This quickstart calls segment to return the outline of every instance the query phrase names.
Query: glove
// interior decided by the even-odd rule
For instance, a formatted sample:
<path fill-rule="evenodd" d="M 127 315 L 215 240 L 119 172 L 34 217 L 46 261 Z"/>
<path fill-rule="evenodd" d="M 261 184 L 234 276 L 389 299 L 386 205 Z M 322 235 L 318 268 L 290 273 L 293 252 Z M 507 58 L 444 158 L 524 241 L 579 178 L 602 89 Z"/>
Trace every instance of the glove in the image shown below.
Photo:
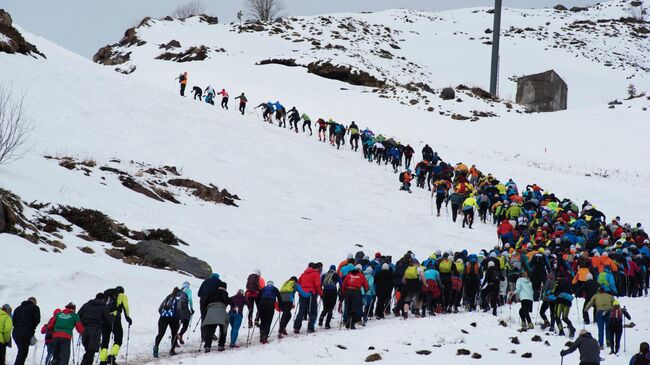
<path fill-rule="evenodd" d="M 130 327 L 132 324 L 132 319 L 128 316 L 125 317 L 125 318 L 127 322 L 129 325 Z"/>
<path fill-rule="evenodd" d="M 565 356 L 565 354 L 564 350 L 561 350 L 560 353 L 561 357 Z"/>

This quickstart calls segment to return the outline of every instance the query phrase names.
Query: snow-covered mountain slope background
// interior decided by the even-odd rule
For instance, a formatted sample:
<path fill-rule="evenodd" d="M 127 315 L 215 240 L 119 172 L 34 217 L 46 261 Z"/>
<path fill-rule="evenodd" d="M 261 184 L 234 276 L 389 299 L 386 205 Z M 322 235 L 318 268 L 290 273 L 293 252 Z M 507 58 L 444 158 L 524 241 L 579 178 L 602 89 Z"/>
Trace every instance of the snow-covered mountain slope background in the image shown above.
<path fill-rule="evenodd" d="M 16 194 L 26 203 L 25 214 L 32 217 L 47 215 L 38 203 L 96 209 L 134 230 L 167 228 L 190 245 L 178 248 L 209 263 L 229 285 L 231 292 L 244 286 L 247 275 L 258 267 L 265 278 L 281 282 L 303 270 L 308 262 L 338 263 L 347 253 L 363 249 L 368 255 L 378 251 L 398 256 L 410 249 L 423 258 L 437 248 L 477 250 L 495 245 L 495 227 L 478 223 L 474 230 L 464 230 L 444 216 L 432 217 L 428 191 L 399 192 L 396 175 L 361 158 L 346 147 L 338 151 L 312 137 L 262 123 L 252 109 L 244 116 L 225 110 L 178 96 L 174 77 L 187 70 L 190 85 L 225 87 L 232 97 L 244 91 L 253 106 L 272 99 L 311 115 L 359 125 L 412 145 L 418 152 L 428 142 L 446 161 L 469 163 L 502 179 L 513 178 L 521 187 L 532 182 L 577 202 L 588 199 L 609 216 L 620 215 L 625 222 L 648 222 L 650 167 L 642 158 L 648 155 L 648 99 L 623 100 L 630 82 L 642 93 L 650 88 L 647 38 L 641 38 L 648 26 L 618 21 L 627 15 L 623 1 L 609 1 L 582 13 L 505 9 L 500 82 L 502 101 L 488 101 L 459 91 L 460 101 L 442 101 L 437 94 L 444 87 L 461 85 L 487 89 L 489 70 L 489 41 L 492 16 L 485 8 L 432 13 L 399 10 L 370 14 L 351 14 L 289 19 L 285 22 L 240 32 L 236 25 L 210 25 L 194 17 L 183 21 L 148 20 L 135 30 L 135 43 L 110 49 L 129 56 L 129 62 L 109 67 L 95 64 L 37 36 L 22 32 L 48 59 L 0 53 L 0 78 L 26 97 L 26 111 L 34 127 L 25 156 L 16 162 L 0 167 L 0 187 Z M 84 232 L 76 227 L 58 237 L 42 232 L 43 237 L 60 240 L 68 247 L 55 254 L 52 246 L 3 233 L 0 300 L 16 303 L 34 294 L 44 314 L 71 301 L 81 304 L 106 288 L 123 285 L 129 295 L 134 319 L 129 358 L 140 363 L 148 361 L 156 327 L 158 305 L 171 288 L 188 279 L 196 289 L 200 281 L 174 272 L 124 264 L 105 253 L 112 245 L 83 239 Z M 530 341 L 533 333 L 519 334 L 512 328 L 500 327 L 490 315 L 465 314 L 415 321 L 383 321 L 356 333 L 338 330 L 210 356 L 182 357 L 184 363 L 214 362 L 218 356 L 239 364 L 256 354 L 276 363 L 308 359 L 315 363 L 362 362 L 369 353 L 379 352 L 387 362 L 429 359 L 414 352 L 426 349 L 443 362 L 474 363 L 474 359 L 455 356 L 459 347 L 480 353 L 486 363 L 559 361 L 559 350 L 566 340 L 535 331 L 552 346 Z M 127 189 L 107 167 L 126 171 L 141 181 L 148 176 L 144 169 L 175 166 L 182 176 L 226 189 L 239 197 L 238 207 L 213 204 L 171 188 L 181 204 L 155 200 Z M 521 107 L 506 105 L 516 92 L 511 77 L 540 72 L 554 68 L 569 84 L 569 110 L 550 114 L 526 114 Z M 294 59 L 299 66 L 322 60 L 364 71 L 389 85 L 380 91 L 319 77 L 300 67 L 256 64 L 267 59 Z M 204 45 L 210 49 L 205 60 L 179 63 L 154 58 L 165 52 L 179 52 Z M 650 314 L 644 299 L 625 301 L 636 323 L 647 323 Z M 647 336 L 647 325 L 627 330 L 628 352 Z M 58 161 L 44 156 L 93 161 L 97 167 L 62 168 Z M 454 113 L 472 117 L 473 111 L 497 114 L 474 122 L 450 119 Z M 182 352 L 190 355 L 198 345 L 197 334 Z M 180 49 L 159 49 L 173 39 L 181 44 Z M 608 357 L 605 363 L 622 364 L 623 358 Z M 610 110 L 608 103 L 616 98 L 624 103 Z M 510 344 L 511 336 L 519 336 L 522 345 Z M 433 92 L 406 84 L 426 84 Z M 524 352 L 532 352 L 532 360 L 519 359 Z M 76 249 L 90 246 L 92 255 Z M 508 320 L 507 306 L 499 315 Z"/>

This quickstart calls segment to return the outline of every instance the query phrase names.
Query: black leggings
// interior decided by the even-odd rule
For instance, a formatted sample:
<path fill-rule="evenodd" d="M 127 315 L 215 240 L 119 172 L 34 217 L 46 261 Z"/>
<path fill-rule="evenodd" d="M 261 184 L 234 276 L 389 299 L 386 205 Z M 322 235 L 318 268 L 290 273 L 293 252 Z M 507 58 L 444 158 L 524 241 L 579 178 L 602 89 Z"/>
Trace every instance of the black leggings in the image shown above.
<path fill-rule="evenodd" d="M 172 343 L 171 350 L 174 350 L 177 345 L 177 336 L 180 324 L 177 317 L 160 317 L 158 323 L 158 333 L 155 339 L 155 347 L 158 348 L 160 343 L 162 339 L 165 334 L 167 327 L 169 327 L 171 331 L 172 339 Z"/>
<path fill-rule="evenodd" d="M 539 313 L 541 318 L 546 322 L 549 322 L 548 318 L 545 313 L 547 309 L 550 309 L 550 327 L 554 329 L 555 322 L 556 320 L 555 305 L 554 303 L 550 303 L 547 301 L 543 301 L 541 305 Z"/>
<path fill-rule="evenodd" d="M 333 311 L 336 305 L 338 295 L 337 294 L 336 290 L 325 290 L 323 293 L 323 310 L 320 315 L 319 324 L 322 324 L 323 320 L 326 319 L 326 324 L 329 325 L 331 321 L 333 315 Z"/>
<path fill-rule="evenodd" d="M 530 300 L 522 300 L 521 303 L 521 307 L 519 311 L 519 313 L 522 323 L 522 325 L 526 325 L 527 323 L 532 324 L 532 320 L 530 316 L 530 312 L 532 312 L 533 308 L 533 302 Z"/>
<path fill-rule="evenodd" d="M 303 120 L 302 131 L 305 132 L 305 128 L 306 126 L 309 130 L 310 135 L 312 135 L 311 121 L 309 121 L 305 120 L 304 122 Z"/>
<path fill-rule="evenodd" d="M 185 334 L 188 329 L 190 321 L 190 319 L 186 319 L 188 320 L 181 320 L 181 329 L 179 333 L 180 338 L 181 337 Z"/>

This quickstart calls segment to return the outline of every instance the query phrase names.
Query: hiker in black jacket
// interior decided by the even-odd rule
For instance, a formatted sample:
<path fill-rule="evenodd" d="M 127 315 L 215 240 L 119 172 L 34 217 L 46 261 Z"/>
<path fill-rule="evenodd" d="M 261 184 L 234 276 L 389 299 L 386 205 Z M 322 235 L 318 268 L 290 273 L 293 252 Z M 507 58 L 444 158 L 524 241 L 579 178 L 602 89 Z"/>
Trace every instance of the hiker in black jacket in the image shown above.
<path fill-rule="evenodd" d="M 13 337 L 18 349 L 16 359 L 14 364 L 19 365 L 24 365 L 25 361 L 27 357 L 31 340 L 34 335 L 36 328 L 40 322 L 40 310 L 34 297 L 31 297 L 15 309 L 13 316 Z"/>
<path fill-rule="evenodd" d="M 587 330 L 581 330 L 579 335 L 575 342 L 571 343 L 567 349 L 560 352 L 560 355 L 563 357 L 573 352 L 578 348 L 580 355 L 580 365 L 596 365 L 600 364 L 600 351 L 598 341 L 592 337 L 592 336 Z"/>
<path fill-rule="evenodd" d="M 92 365 L 95 357 L 95 353 L 99 352 L 103 326 L 111 324 L 111 318 L 106 303 L 106 299 L 103 293 L 98 293 L 94 299 L 89 301 L 82 306 L 78 313 L 85 330 L 82 335 L 82 342 L 85 352 L 81 361 L 81 365 Z"/>

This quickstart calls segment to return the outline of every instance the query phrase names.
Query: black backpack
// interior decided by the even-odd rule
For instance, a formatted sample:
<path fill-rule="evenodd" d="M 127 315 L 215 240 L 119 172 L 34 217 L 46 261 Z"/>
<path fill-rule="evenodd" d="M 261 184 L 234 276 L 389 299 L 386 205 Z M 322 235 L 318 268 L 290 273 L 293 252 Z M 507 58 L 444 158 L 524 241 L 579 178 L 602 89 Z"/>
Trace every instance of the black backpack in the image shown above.
<path fill-rule="evenodd" d="M 106 300 L 106 305 L 108 309 L 109 312 L 113 312 L 117 310 L 118 309 L 117 304 L 117 298 L 119 294 L 119 291 L 115 288 L 111 288 L 113 289 L 108 289 L 104 291 L 104 295 Z"/>

